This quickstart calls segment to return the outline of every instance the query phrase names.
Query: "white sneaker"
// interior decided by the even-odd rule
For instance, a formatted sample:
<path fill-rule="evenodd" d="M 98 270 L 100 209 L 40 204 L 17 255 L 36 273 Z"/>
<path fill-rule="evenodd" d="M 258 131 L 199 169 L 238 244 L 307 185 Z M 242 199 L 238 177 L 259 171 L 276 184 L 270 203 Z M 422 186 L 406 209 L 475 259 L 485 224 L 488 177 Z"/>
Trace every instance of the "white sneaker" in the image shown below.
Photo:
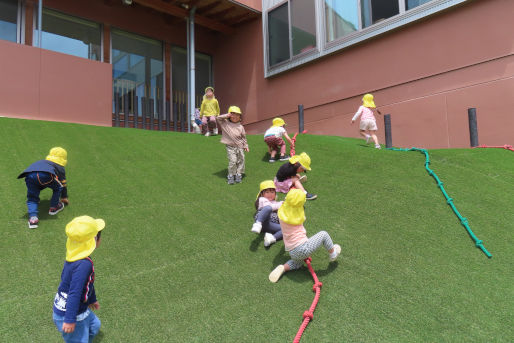
<path fill-rule="evenodd" d="M 341 252 L 341 246 L 337 244 L 334 244 L 334 252 L 328 257 L 330 257 L 330 261 L 335 261 Z"/>
<path fill-rule="evenodd" d="M 213 135 L 218 135 L 218 128 L 214 128 L 213 131 Z"/>
<path fill-rule="evenodd" d="M 375 145 L 376 150 L 377 149 L 381 149 L 381 146 L 379 145 Z"/>
<path fill-rule="evenodd" d="M 196 134 L 201 134 L 201 129 L 195 122 L 194 126 L 193 124 L 194 132 Z"/>
<path fill-rule="evenodd" d="M 366 144 L 368 144 L 371 138 L 370 134 L 369 136 L 368 134 L 366 137 Z"/>
<path fill-rule="evenodd" d="M 264 246 L 267 247 L 268 247 L 276 242 L 276 238 L 271 234 L 270 233 L 266 233 L 264 237 Z"/>
<path fill-rule="evenodd" d="M 269 275 L 269 280 L 274 283 L 275 283 L 278 281 L 285 271 L 284 265 L 278 265 Z"/>
<path fill-rule="evenodd" d="M 209 137 L 210 136 L 210 132 L 208 130 L 205 135 L 205 137 Z"/>
<path fill-rule="evenodd" d="M 253 232 L 257 234 L 261 234 L 260 233 L 262 229 L 262 223 L 258 222 L 255 222 L 252 227 L 251 230 L 251 232 Z"/>

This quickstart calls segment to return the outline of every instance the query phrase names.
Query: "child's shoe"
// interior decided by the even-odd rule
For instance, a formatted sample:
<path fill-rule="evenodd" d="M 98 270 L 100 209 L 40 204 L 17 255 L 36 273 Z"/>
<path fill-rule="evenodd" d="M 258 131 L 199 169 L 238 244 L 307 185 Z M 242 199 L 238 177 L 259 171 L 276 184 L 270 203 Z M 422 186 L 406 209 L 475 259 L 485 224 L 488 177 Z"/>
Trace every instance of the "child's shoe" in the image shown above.
<path fill-rule="evenodd" d="M 49 210 L 49 214 L 52 215 L 56 215 L 56 214 L 64 209 L 64 204 L 61 202 L 59 202 L 56 207 L 51 207 Z"/>
<path fill-rule="evenodd" d="M 371 138 L 371 135 L 366 134 L 366 144 L 368 144 Z"/>
<path fill-rule="evenodd" d="M 218 128 L 214 128 L 213 131 L 213 135 L 218 135 Z"/>
<path fill-rule="evenodd" d="M 242 181 L 242 175 L 240 174 L 236 174 L 235 177 L 235 183 L 241 183 Z"/>
<path fill-rule="evenodd" d="M 277 160 L 276 161 L 275 157 L 270 157 L 269 162 L 272 163 L 276 162 Z"/>
<path fill-rule="evenodd" d="M 278 265 L 269 275 L 269 280 L 274 283 L 275 283 L 278 281 L 285 271 L 284 265 Z"/>
<path fill-rule="evenodd" d="M 309 193 L 307 193 L 306 196 L 306 200 L 313 200 L 317 198 L 317 195 Z"/>
<path fill-rule="evenodd" d="M 256 222 L 252 225 L 251 232 L 258 234 L 260 234 L 262 227 L 262 223 L 260 222 Z"/>
<path fill-rule="evenodd" d="M 280 156 L 279 160 L 282 161 L 287 161 L 290 157 L 286 155 L 284 156 Z"/>
<path fill-rule="evenodd" d="M 381 146 L 377 144 L 378 145 L 375 145 L 376 150 L 377 149 L 381 149 Z"/>
<path fill-rule="evenodd" d="M 193 123 L 194 133 L 197 134 L 201 134 L 201 128 L 195 123 Z"/>
<path fill-rule="evenodd" d="M 339 255 L 341 251 L 341 249 L 340 245 L 336 244 L 334 244 L 334 252 L 329 255 L 330 261 L 335 261 Z"/>
<path fill-rule="evenodd" d="M 264 237 L 264 246 L 267 247 L 268 247 L 276 242 L 276 238 L 271 234 L 270 233 L 266 233 Z"/>
<path fill-rule="evenodd" d="M 211 136 L 210 135 L 210 131 L 209 133 L 208 129 L 204 136 L 207 137 Z"/>
<path fill-rule="evenodd" d="M 233 185 L 234 183 L 234 176 L 232 175 L 228 175 L 227 178 L 227 182 L 229 185 Z"/>
<path fill-rule="evenodd" d="M 39 223 L 38 217 L 34 216 L 30 217 L 30 218 L 28 222 L 28 225 L 30 229 L 34 229 L 38 227 L 38 223 Z"/>

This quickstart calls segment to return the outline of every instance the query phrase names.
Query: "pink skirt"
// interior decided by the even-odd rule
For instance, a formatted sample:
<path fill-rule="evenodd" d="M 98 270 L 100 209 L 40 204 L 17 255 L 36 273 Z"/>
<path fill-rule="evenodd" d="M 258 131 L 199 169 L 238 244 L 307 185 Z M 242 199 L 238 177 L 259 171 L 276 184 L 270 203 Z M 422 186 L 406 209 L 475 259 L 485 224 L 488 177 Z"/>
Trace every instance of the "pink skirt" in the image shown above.
<path fill-rule="evenodd" d="M 276 188 L 276 192 L 279 192 L 287 194 L 292 187 L 293 186 L 293 182 L 292 178 L 289 178 L 281 182 L 278 181 L 276 177 L 275 176 L 274 181 Z"/>

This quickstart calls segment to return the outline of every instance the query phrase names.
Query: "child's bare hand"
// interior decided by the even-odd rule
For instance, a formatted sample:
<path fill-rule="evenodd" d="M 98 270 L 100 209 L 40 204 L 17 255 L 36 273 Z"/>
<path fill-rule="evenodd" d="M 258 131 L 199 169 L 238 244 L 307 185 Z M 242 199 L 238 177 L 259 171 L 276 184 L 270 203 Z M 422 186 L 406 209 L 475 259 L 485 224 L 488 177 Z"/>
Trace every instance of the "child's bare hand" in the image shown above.
<path fill-rule="evenodd" d="M 61 198 L 60 201 L 66 205 L 69 205 L 69 199 L 67 198 Z"/>
<path fill-rule="evenodd" d="M 92 310 L 96 310 L 100 309 L 100 306 L 98 301 L 94 303 L 89 305 L 89 308 Z"/>
<path fill-rule="evenodd" d="M 63 323 L 62 329 L 64 333 L 72 333 L 74 331 L 76 324 L 77 323 Z"/>
<path fill-rule="evenodd" d="M 248 147 L 244 148 L 245 153 L 246 152 L 249 152 L 250 151 Z"/>

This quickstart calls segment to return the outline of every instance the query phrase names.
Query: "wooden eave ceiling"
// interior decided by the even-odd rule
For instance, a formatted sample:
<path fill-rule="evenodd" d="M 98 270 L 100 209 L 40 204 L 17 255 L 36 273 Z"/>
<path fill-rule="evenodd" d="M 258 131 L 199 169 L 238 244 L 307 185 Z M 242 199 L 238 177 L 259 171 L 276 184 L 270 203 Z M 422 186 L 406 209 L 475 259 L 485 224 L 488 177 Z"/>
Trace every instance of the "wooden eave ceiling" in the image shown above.
<path fill-rule="evenodd" d="M 143 6 L 168 15 L 182 19 L 188 18 L 190 9 L 196 6 L 195 19 L 195 23 L 209 29 L 227 34 L 233 33 L 236 27 L 243 23 L 261 16 L 260 12 L 251 10 L 243 6 L 240 6 L 228 0 L 132 0 L 136 6 Z"/>

